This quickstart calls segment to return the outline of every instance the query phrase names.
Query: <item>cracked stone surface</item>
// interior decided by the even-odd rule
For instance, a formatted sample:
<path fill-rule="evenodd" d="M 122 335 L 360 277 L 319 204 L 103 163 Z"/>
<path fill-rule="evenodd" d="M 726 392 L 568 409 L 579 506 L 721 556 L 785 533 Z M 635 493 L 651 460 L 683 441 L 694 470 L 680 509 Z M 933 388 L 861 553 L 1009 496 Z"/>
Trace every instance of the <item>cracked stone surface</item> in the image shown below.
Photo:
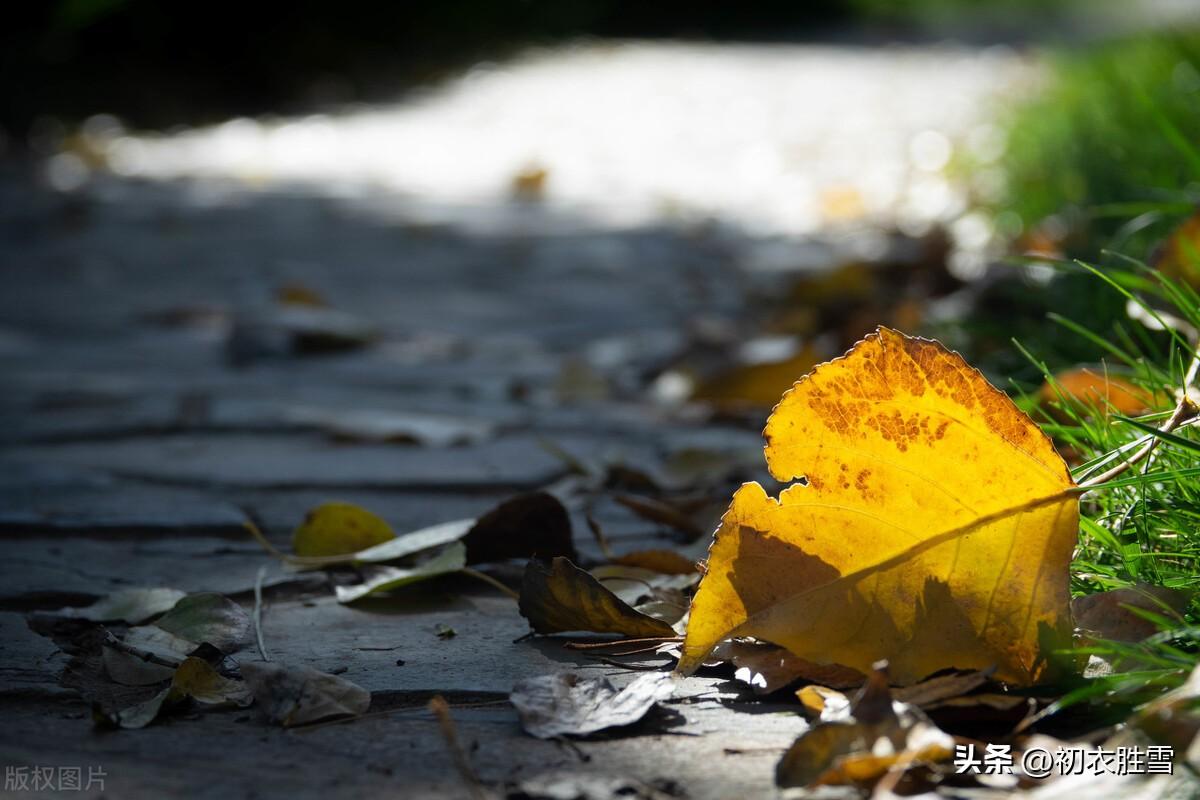
<path fill-rule="evenodd" d="M 562 637 L 521 641 L 528 628 L 509 598 L 467 577 L 443 578 L 351 606 L 336 604 L 331 585 L 347 572 L 288 574 L 245 531 L 251 520 L 280 548 L 309 508 L 331 499 L 358 503 L 379 513 L 400 532 L 480 514 L 518 491 L 547 487 L 566 496 L 579 471 L 674 482 L 697 452 L 722 467 L 695 485 L 718 513 L 739 481 L 764 478 L 758 420 L 698 418 L 651 391 L 650 382 L 704 331 L 759 330 L 756 302 L 794 277 L 862 254 L 850 238 L 787 238 L 792 222 L 774 218 L 758 235 L 709 218 L 747 200 L 725 192 L 745 159 L 729 158 L 703 181 L 718 193 L 695 200 L 702 217 L 594 226 L 570 206 L 537 207 L 500 200 L 450 207 L 366 185 L 348 193 L 316 183 L 252 185 L 214 168 L 175 180 L 128 180 L 99 174 L 77 192 L 53 193 L 20 165 L 0 165 L 0 546 L 0 765 L 103 767 L 108 787 L 71 796 L 236 798 L 471 797 L 426 702 L 444 694 L 474 770 L 496 792 L 560 779 L 591 787 L 589 798 L 617 797 L 617 778 L 679 798 L 773 797 L 773 764 L 805 725 L 793 706 L 762 701 L 718 676 L 686 679 L 662 711 L 633 729 L 568 745 L 524 736 L 505 697 L 517 679 L 566 669 L 626 682 L 638 673 L 563 647 Z M 253 709 L 172 716 L 142 731 L 98 731 L 86 698 L 59 682 L 82 628 L 51 636 L 54 610 L 136 586 L 222 592 L 249 608 L 263 566 L 264 639 L 272 659 L 338 673 L 373 692 L 373 712 L 358 721 L 287 731 L 269 725 Z M 800 48 L 798 65 L 835 64 L 825 74 L 881 97 L 931 93 L 956 99 L 934 115 L 955 114 L 1011 55 L 957 49 L 885 52 Z M 605 498 L 591 506 L 569 503 L 577 547 L 585 560 L 602 558 L 585 519 L 590 512 L 617 552 L 672 546 L 700 558 L 704 547 Z M 937 121 L 895 116 L 868 103 L 854 130 L 872 141 L 872 160 L 908 176 L 907 137 Z M 789 99 L 780 109 L 807 111 L 801 126 L 770 146 L 816 171 L 836 163 L 825 150 L 843 139 L 834 114 L 811 113 Z M 382 441 L 344 427 L 389 413 L 463 428 L 463 442 Z M 610 203 L 666 208 L 648 167 L 612 195 L 603 183 L 563 184 L 567 201 L 582 184 Z M 276 295 L 286 286 L 308 289 L 336 311 L 311 313 L 303 326 L 282 311 Z M 816 213 L 769 201 L 777 190 L 794 199 L 797 185 L 790 177 L 733 215 L 744 222 L 758 206 Z M 788 49 L 750 49 L 744 75 L 765 77 Z M 687 194 L 702 171 L 680 170 L 667 188 Z M 810 193 L 843 186 L 847 177 L 823 172 Z M 602 58 L 642 57 L 643 45 L 630 45 Z M 877 148 L 875 130 L 887 127 L 892 148 Z M 575 181 L 573 150 L 558 173 Z M 519 564 L 493 570 L 502 581 L 519 574 Z M 789 96 L 776 84 L 762 109 Z M 258 659 L 253 645 L 236 657 Z"/>
<path fill-rule="evenodd" d="M 468 578 L 446 578 L 346 607 L 334 601 L 331 582 L 352 579 L 344 573 L 285 573 L 245 531 L 251 519 L 280 547 L 309 508 L 335 498 L 372 508 L 401 532 L 482 513 L 521 489 L 567 487 L 577 466 L 621 465 L 669 481 L 675 458 L 700 450 L 732 465 L 714 487 L 716 507 L 738 480 L 763 474 L 756 429 L 680 418 L 632 393 L 684 343 L 677 332 L 690 316 L 734 311 L 730 267 L 713 240 L 668 230 L 580 238 L 576 247 L 527 235 L 500 239 L 415 230 L 330 211 L 326 200 L 296 196 L 247 198 L 239 209 L 191 206 L 179 190 L 118 184 L 70 199 L 41 193 L 9 174 L 0 181 L 0 196 L 28 188 L 37 226 L 0 215 L 5 277 L 12 290 L 0 296 L 0 354 L 7 389 L 0 401 L 0 634 L 0 706 L 8 723 L 0 734 L 0 761 L 7 765 L 103 765 L 109 796 L 320 797 L 399 792 L 407 797 L 470 797 L 425 703 L 437 693 L 446 697 L 479 777 L 498 792 L 537 780 L 597 780 L 614 775 L 699 798 L 770 789 L 773 758 L 805 725 L 792 709 L 777 706 L 744 725 L 739 714 L 771 708 L 715 677 L 683 680 L 676 699 L 634 731 L 568 747 L 523 736 L 506 694 L 522 677 L 568 670 L 624 682 L 639 674 L 563 648 L 563 637 L 520 641 L 529 629 L 512 600 Z M 263 635 L 271 659 L 337 673 L 371 691 L 376 712 L 357 722 L 289 732 L 270 727 L 254 710 L 174 716 L 139 732 L 94 730 L 86 697 L 59 684 L 71 645 L 46 633 L 56 608 L 85 605 L 114 590 L 143 586 L 221 592 L 250 608 L 258 571 L 265 566 Z M 238 319 L 267 313 L 275 284 L 310 283 L 334 304 L 378 328 L 380 339 L 362 349 L 318 356 L 270 349 L 237 363 L 228 349 Z M 584 520 L 589 510 L 617 551 L 683 546 L 677 534 L 605 498 L 589 509 L 569 503 L 577 546 L 586 560 L 603 557 Z M 461 445 L 366 440 L 328 426 L 361 410 L 461 421 L 473 435 Z M 613 258 L 630 261 L 629 280 L 612 281 Z M 513 580 L 519 564 L 494 573 Z M 258 659 L 254 646 L 236 657 Z"/>

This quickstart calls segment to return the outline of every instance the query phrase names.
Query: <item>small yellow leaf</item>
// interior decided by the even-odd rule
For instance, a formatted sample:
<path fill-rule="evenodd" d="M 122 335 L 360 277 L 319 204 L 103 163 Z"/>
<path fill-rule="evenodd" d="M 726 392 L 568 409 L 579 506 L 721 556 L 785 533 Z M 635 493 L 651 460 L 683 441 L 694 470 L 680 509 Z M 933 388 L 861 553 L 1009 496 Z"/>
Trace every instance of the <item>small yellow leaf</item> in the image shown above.
<path fill-rule="evenodd" d="M 548 563 L 533 558 L 527 565 L 520 594 L 519 606 L 521 614 L 527 618 L 535 632 L 542 634 L 575 631 L 586 631 L 598 633 L 616 633 L 631 637 L 675 637 L 675 631 L 668 623 L 637 611 L 606 588 L 595 578 L 561 556 Z"/>
<path fill-rule="evenodd" d="M 332 556 L 357 552 L 393 539 L 395 535 L 389 524 L 373 513 L 353 504 L 337 502 L 323 504 L 311 510 L 293 534 L 293 549 L 296 555 L 305 557 L 320 556 Z"/>
<path fill-rule="evenodd" d="M 746 408 L 769 408 L 785 390 L 791 386 L 796 376 L 812 368 L 819 361 L 815 352 L 810 346 L 805 346 L 784 360 L 762 362 L 738 366 L 701 384 L 692 395 L 694 399 L 704 401 L 723 409 L 735 410 Z"/>
<path fill-rule="evenodd" d="M 1065 464 L 1040 429 L 964 360 L 939 344 L 880 328 L 842 357 L 817 368 L 786 393 L 765 426 L 766 461 L 777 481 L 797 481 L 773 499 L 755 482 L 738 489 L 710 548 L 707 572 L 694 599 L 679 671 L 694 672 L 717 643 L 732 636 L 751 636 L 783 646 L 799 657 L 819 663 L 838 663 L 866 672 L 880 659 L 888 659 L 895 681 L 906 685 L 943 668 L 994 669 L 998 679 L 1029 685 L 1045 675 L 1047 651 L 1070 643 L 1069 565 L 1078 530 L 1078 500 Z"/>

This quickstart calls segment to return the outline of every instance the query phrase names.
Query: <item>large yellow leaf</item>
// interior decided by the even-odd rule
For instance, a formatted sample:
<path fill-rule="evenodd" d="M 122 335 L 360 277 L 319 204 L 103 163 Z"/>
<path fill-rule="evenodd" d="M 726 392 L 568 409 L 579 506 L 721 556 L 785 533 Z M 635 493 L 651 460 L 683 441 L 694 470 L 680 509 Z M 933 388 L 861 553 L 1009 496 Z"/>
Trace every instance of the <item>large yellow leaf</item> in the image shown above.
<path fill-rule="evenodd" d="M 1066 466 L 1042 431 L 983 376 L 941 345 L 881 327 L 840 358 L 822 365 L 794 385 L 774 410 L 764 432 L 767 464 L 776 480 L 794 483 L 773 499 L 755 482 L 738 489 L 710 547 L 707 571 L 695 597 L 679 670 L 693 672 L 718 642 L 731 636 L 752 636 L 776 643 L 810 662 L 843 664 L 868 673 L 875 660 L 888 659 L 893 680 L 908 684 L 942 668 L 979 669 L 995 666 L 998 678 L 1027 685 L 1043 675 L 1048 650 L 1070 642 L 1068 568 L 1077 534 L 1078 502 Z"/>

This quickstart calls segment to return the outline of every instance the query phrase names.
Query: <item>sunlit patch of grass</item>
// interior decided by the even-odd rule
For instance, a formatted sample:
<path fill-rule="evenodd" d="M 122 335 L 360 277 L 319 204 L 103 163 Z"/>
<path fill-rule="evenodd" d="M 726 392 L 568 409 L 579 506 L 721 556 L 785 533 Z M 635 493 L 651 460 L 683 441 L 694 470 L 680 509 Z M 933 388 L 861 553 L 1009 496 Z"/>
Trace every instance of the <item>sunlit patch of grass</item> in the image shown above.
<path fill-rule="evenodd" d="M 1059 390 L 1051 403 L 1026 395 L 1020 400 L 1072 461 L 1072 475 L 1081 483 L 1100 475 L 1152 443 L 1155 449 L 1138 463 L 1083 497 L 1080 537 L 1072 567 L 1072 593 L 1085 594 L 1127 587 L 1155 586 L 1200 593 L 1200 439 L 1190 399 L 1198 399 L 1195 331 L 1200 330 L 1200 296 L 1193 287 L 1166 277 L 1139 262 L 1124 260 L 1101 271 L 1088 264 L 1074 264 L 1141 308 L 1146 318 L 1164 320 L 1169 313 L 1177 326 L 1166 333 L 1150 333 L 1142 323 L 1127 318 L 1102 331 L 1085 322 L 1058 317 L 1064 335 L 1088 338 L 1105 356 L 1095 370 L 1123 378 L 1143 390 L 1154 407 L 1137 417 L 1124 416 L 1101 398 L 1078 398 Z M 1134 612 L 1153 623 L 1160 632 L 1141 642 L 1098 641 L 1074 652 L 1081 657 L 1098 657 L 1113 667 L 1113 672 L 1082 681 L 1054 705 L 1052 711 L 1091 700 L 1135 706 L 1182 682 L 1200 661 L 1200 606 L 1195 595 L 1181 618 L 1173 613 L 1138 610 Z M 1035 355 L 1036 346 L 1018 346 L 1054 388 L 1054 371 Z M 1182 403 L 1184 420 L 1172 431 L 1161 430 Z"/>

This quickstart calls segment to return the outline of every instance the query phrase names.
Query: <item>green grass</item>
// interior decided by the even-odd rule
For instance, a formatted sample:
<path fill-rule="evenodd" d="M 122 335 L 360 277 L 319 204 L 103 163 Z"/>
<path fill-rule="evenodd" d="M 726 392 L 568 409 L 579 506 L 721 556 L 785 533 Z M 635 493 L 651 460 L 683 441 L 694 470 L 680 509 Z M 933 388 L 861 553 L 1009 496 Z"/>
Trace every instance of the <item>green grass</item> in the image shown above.
<path fill-rule="evenodd" d="M 1069 233 L 1064 244 L 1069 255 L 1097 259 L 1101 245 L 1144 259 L 1171 221 L 1200 201 L 1200 160 L 1194 146 L 1200 139 L 1200 32 L 1191 31 L 1134 38 L 1050 57 L 1050 82 L 1036 99 L 1017 108 L 1007 119 L 1008 143 L 1003 167 L 1008 184 L 996 210 L 1015 214 L 1026 232 L 1052 219 Z"/>
<path fill-rule="evenodd" d="M 1113 666 L 1113 674 L 1077 681 L 1044 715 L 1087 705 L 1095 717 L 1113 721 L 1182 682 L 1200 662 L 1200 415 L 1166 432 L 1161 429 L 1178 409 L 1188 383 L 1197 399 L 1195 360 L 1200 323 L 1200 254 L 1182 247 L 1195 263 L 1189 279 L 1167 277 L 1150 266 L 1165 237 L 1195 211 L 1200 195 L 1200 34 L 1192 32 L 1130 40 L 1055 56 L 1052 77 L 1042 94 L 1008 116 L 1008 149 L 1002 164 L 1009 190 L 992 211 L 1017 218 L 1027 233 L 1050 219 L 1067 231 L 1057 276 L 1035 293 L 1016 276 L 1006 284 L 1014 297 L 987 300 L 962 325 L 971 355 L 993 373 L 1010 376 L 1020 401 L 1068 458 L 1076 481 L 1084 484 L 1154 442 L 1151 454 L 1082 498 L 1080 535 L 1072 566 L 1072 593 L 1078 595 L 1140 585 L 1166 587 L 1194 593 L 1182 615 L 1165 608 L 1136 612 L 1159 630 L 1143 642 L 1097 641 L 1073 651 L 1076 658 L 1097 657 Z M 1072 365 L 1120 377 L 1141 388 L 1153 401 L 1143 415 L 1127 416 L 1101 401 L 1076 399 L 1059 390 L 1053 402 L 1031 391 Z M 1018 345 L 1000 356 L 1002 330 Z"/>
<path fill-rule="evenodd" d="M 1132 708 L 1181 683 L 1200 662 L 1200 457 L 1199 416 L 1166 433 L 1160 429 L 1178 405 L 1190 369 L 1195 382 L 1195 345 L 1182 333 L 1151 335 L 1139 321 L 1123 320 L 1104 331 L 1061 317 L 1062 335 L 1079 337 L 1104 350 L 1105 357 L 1092 367 L 1100 374 L 1119 376 L 1140 387 L 1154 402 L 1144 415 L 1126 418 L 1102 401 L 1080 399 L 1057 390 L 1057 399 L 1047 403 L 1027 395 L 1020 400 L 1073 463 L 1072 475 L 1080 484 L 1103 473 L 1153 441 L 1156 448 L 1138 464 L 1087 493 L 1082 500 L 1080 539 L 1072 566 L 1072 590 L 1075 595 L 1147 585 L 1197 592 L 1181 616 L 1167 609 L 1136 612 L 1158 626 L 1159 633 L 1140 643 L 1101 641 L 1074 651 L 1077 657 L 1098 656 L 1116 668 L 1113 674 L 1080 682 L 1050 709 L 1052 713 L 1087 701 Z M 1166 310 L 1200 331 L 1200 295 L 1190 286 L 1168 279 L 1133 261 L 1126 266 L 1098 269 L 1089 264 L 1062 265 L 1087 275 L 1123 300 L 1131 298 L 1156 316 Z M 1055 372 L 1035 355 L 1036 346 L 1017 346 L 1053 386 Z"/>

